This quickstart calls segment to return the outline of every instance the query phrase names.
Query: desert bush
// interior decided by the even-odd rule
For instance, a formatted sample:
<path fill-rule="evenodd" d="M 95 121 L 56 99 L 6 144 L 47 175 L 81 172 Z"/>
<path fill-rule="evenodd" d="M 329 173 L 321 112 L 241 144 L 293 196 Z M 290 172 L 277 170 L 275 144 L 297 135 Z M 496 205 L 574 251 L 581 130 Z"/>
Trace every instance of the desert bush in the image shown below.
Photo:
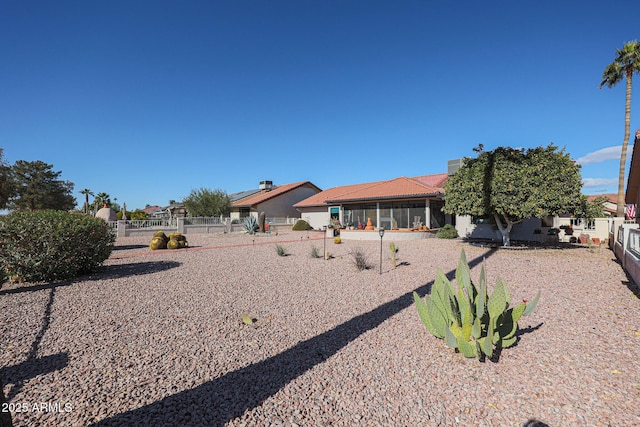
<path fill-rule="evenodd" d="M 339 237 L 334 237 L 334 244 L 341 244 L 341 238 Z"/>
<path fill-rule="evenodd" d="M 366 254 L 362 248 L 356 247 L 349 253 L 352 259 L 353 263 L 359 271 L 365 270 L 370 268 L 370 265 L 368 263 L 368 258 Z"/>
<path fill-rule="evenodd" d="M 310 254 L 311 258 L 319 258 L 321 257 L 320 250 L 317 246 L 313 245 L 312 245 L 310 250 Z"/>
<path fill-rule="evenodd" d="M 458 233 L 454 226 L 450 224 L 448 224 L 438 230 L 436 234 L 437 237 L 443 239 L 453 239 L 458 237 Z"/>
<path fill-rule="evenodd" d="M 281 245 L 277 244 L 276 243 L 275 250 L 276 248 L 276 253 L 280 256 L 287 256 L 288 254 L 286 248 Z"/>
<path fill-rule="evenodd" d="M 303 220 L 298 220 L 294 225 L 292 228 L 293 231 L 304 231 L 313 229 L 307 221 Z"/>
<path fill-rule="evenodd" d="M 77 213 L 71 214 L 63 211 L 43 210 L 41 211 L 21 211 L 0 217 L 0 233 L 3 237 L 0 246 L 0 272 L 9 280 L 17 282 L 32 282 L 70 279 L 93 271 L 112 253 L 115 236 L 106 222 L 98 218 Z"/>
<path fill-rule="evenodd" d="M 149 218 L 148 217 L 147 213 L 142 210 L 138 209 L 138 210 L 127 212 L 127 218 L 130 220 L 146 220 Z M 120 220 L 120 216 L 119 214 L 119 218 Z"/>

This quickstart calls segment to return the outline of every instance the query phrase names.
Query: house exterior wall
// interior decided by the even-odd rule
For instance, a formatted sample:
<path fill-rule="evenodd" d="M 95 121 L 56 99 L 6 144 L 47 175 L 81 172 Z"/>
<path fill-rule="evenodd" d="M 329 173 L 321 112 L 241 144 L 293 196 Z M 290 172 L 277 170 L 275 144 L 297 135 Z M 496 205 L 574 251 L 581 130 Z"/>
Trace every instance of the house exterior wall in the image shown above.
<path fill-rule="evenodd" d="M 317 230 L 321 230 L 323 226 L 329 225 L 330 220 L 330 207 L 326 207 L 316 207 L 298 208 L 298 214 L 300 218 L 308 222 L 313 228 Z"/>
<path fill-rule="evenodd" d="M 466 215 L 456 217 L 456 228 L 461 237 L 481 239 L 489 239 L 502 241 L 502 235 L 496 224 L 473 224 L 471 216 Z M 537 218 L 529 218 L 520 223 L 514 225 L 510 234 L 510 240 L 537 241 L 541 241 L 546 237 L 546 232 L 551 227 L 542 227 L 541 220 Z M 538 235 L 533 233 L 535 229 L 539 229 L 543 232 Z"/>
<path fill-rule="evenodd" d="M 293 205 L 309 197 L 318 193 L 318 191 L 313 187 L 305 184 L 304 186 L 298 187 L 271 199 L 265 201 L 257 205 L 256 211 L 259 213 L 264 211 L 267 217 L 289 217 L 298 218 L 300 213 Z"/>

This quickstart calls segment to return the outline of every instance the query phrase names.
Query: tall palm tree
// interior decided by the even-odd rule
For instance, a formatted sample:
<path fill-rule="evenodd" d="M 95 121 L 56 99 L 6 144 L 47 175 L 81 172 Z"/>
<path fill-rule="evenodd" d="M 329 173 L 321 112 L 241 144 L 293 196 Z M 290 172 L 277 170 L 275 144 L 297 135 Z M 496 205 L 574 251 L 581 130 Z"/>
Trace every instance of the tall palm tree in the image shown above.
<path fill-rule="evenodd" d="M 111 203 L 109 194 L 102 192 L 95 195 L 94 203 L 96 206 L 96 213 L 100 208 L 101 206 L 105 204 L 110 205 Z"/>
<path fill-rule="evenodd" d="M 85 214 L 88 214 L 89 212 L 89 195 L 93 196 L 95 194 L 89 189 L 86 188 L 82 190 L 79 193 L 85 195 L 85 201 L 84 208 Z"/>
<path fill-rule="evenodd" d="M 624 209 L 625 201 L 624 184 L 627 148 L 630 135 L 630 117 L 632 86 L 632 77 L 634 73 L 640 73 L 640 44 L 637 40 L 628 42 L 620 49 L 616 49 L 616 57 L 613 62 L 606 67 L 603 73 L 600 88 L 606 86 L 610 88 L 616 85 L 626 77 L 625 127 L 625 131 L 620 160 L 620 165 L 618 186 L 617 217 L 624 217 Z"/>

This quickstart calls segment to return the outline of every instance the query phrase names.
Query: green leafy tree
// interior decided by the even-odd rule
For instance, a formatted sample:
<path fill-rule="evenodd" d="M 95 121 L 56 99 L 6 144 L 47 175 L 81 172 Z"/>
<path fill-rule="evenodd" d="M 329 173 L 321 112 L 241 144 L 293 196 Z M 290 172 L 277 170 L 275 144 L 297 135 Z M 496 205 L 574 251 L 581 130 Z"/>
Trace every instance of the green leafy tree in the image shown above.
<path fill-rule="evenodd" d="M 11 169 L 11 177 L 14 187 L 14 193 L 9 201 L 8 205 L 11 210 L 37 210 L 48 209 L 69 211 L 75 208 L 76 201 L 72 194 L 74 184 L 68 181 L 63 181 L 59 179 L 61 172 L 52 171 L 53 166 L 41 161 L 29 161 L 17 160 Z"/>
<path fill-rule="evenodd" d="M 13 182 L 11 176 L 11 170 L 10 166 L 6 163 L 3 157 L 3 150 L 0 146 L 0 209 L 4 209 L 13 194 L 14 189 Z"/>
<path fill-rule="evenodd" d="M 190 215 L 195 217 L 202 216 L 209 216 L 228 215 L 231 207 L 231 200 L 227 193 L 220 189 L 213 190 L 205 188 L 201 188 L 197 190 L 192 188 L 190 195 L 182 200 L 186 209 Z"/>
<path fill-rule="evenodd" d="M 540 147 L 526 150 L 501 147 L 489 152 L 479 151 L 478 157 L 474 159 L 467 158 L 456 174 L 449 178 L 445 186 L 445 213 L 451 214 L 493 217 L 503 237 L 503 245 L 510 246 L 510 233 L 514 225 L 528 218 L 574 212 L 580 199 L 581 182 L 580 167 L 565 152 L 552 144 L 546 147 Z"/>
<path fill-rule="evenodd" d="M 604 86 L 613 87 L 626 78 L 625 117 L 625 128 L 620 160 L 618 188 L 618 199 L 616 217 L 624 217 L 624 202 L 625 198 L 624 185 L 627 149 L 630 135 L 630 118 L 632 87 L 632 76 L 636 73 L 640 73 L 640 43 L 637 41 L 632 41 L 625 44 L 622 48 L 616 50 L 616 57 L 613 62 L 606 67 L 603 73 L 600 88 Z"/>
<path fill-rule="evenodd" d="M 598 196 L 591 200 L 588 200 L 588 196 L 582 195 L 579 202 L 575 215 L 578 218 L 583 218 L 588 221 L 592 221 L 596 218 L 601 218 L 609 216 L 605 209 L 605 203 L 609 201 L 608 197 L 604 196 Z"/>
<path fill-rule="evenodd" d="M 147 213 L 142 210 L 138 209 L 136 210 L 131 212 L 127 212 L 127 217 L 131 220 L 146 220 L 148 217 Z"/>

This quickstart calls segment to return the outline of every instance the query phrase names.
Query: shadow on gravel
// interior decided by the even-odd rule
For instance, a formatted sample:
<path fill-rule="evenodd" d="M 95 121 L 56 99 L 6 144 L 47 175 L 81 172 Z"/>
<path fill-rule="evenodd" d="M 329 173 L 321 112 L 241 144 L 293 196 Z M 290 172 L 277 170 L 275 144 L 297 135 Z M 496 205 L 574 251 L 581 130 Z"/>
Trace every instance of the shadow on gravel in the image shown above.
<path fill-rule="evenodd" d="M 627 277 L 630 279 L 622 282 L 622 284 L 626 286 L 632 294 L 639 298 L 640 298 L 640 286 L 636 285 L 627 273 Z"/>
<path fill-rule="evenodd" d="M 97 272 L 67 281 L 29 285 L 8 289 L 0 290 L 0 295 L 21 293 L 26 292 L 33 292 L 43 290 L 69 286 L 85 281 L 112 279 L 148 274 L 165 271 L 174 268 L 179 267 L 181 263 L 173 261 L 150 261 L 146 262 L 141 262 L 117 265 L 103 266 L 99 268 Z"/>
<path fill-rule="evenodd" d="M 201 425 L 223 425 L 256 407 L 302 374 L 328 359 L 361 335 L 377 327 L 389 318 L 410 306 L 414 303 L 411 291 L 362 315 L 355 317 L 328 331 L 300 343 L 279 354 L 224 375 L 219 378 L 192 389 L 180 392 L 145 406 L 116 415 L 92 425 L 96 426 L 127 425 L 178 425 L 182 426 Z M 494 253 L 496 249 L 492 249 L 468 263 L 471 267 L 475 266 Z M 433 281 L 414 290 L 422 296 L 430 291 Z M 448 272 L 450 277 L 455 272 Z"/>
<path fill-rule="evenodd" d="M 0 378 L 4 384 L 14 384 L 6 397 L 8 401 L 18 394 L 21 390 L 25 380 L 29 379 L 41 374 L 45 374 L 65 367 L 68 362 L 68 355 L 65 353 L 42 358 L 36 358 L 39 346 L 45 334 L 49 327 L 51 319 L 51 311 L 54 300 L 56 288 L 52 287 L 49 293 L 49 298 L 44 311 L 41 328 L 36 336 L 25 361 L 16 366 L 20 367 L 16 371 L 14 375 L 5 378 L 5 368 L 0 371 Z M 41 364 L 43 361 L 48 363 Z"/>
<path fill-rule="evenodd" d="M 116 250 L 126 250 L 137 249 L 148 248 L 148 245 L 120 245 L 118 246 L 114 246 L 113 248 L 114 252 Z"/>
<path fill-rule="evenodd" d="M 7 399 L 13 398 L 21 389 L 24 382 L 37 376 L 44 375 L 65 368 L 68 363 L 68 352 L 64 352 L 38 358 L 28 359 L 18 364 L 0 368 L 0 381 L 6 385 L 8 384 L 13 385 L 7 395 Z"/>
<path fill-rule="evenodd" d="M 138 262 L 116 265 L 103 266 L 95 273 L 84 278 L 86 280 L 93 280 L 114 279 L 139 275 L 143 275 L 148 274 L 165 271 L 179 267 L 182 263 L 174 261 L 148 261 L 144 262 Z"/>

